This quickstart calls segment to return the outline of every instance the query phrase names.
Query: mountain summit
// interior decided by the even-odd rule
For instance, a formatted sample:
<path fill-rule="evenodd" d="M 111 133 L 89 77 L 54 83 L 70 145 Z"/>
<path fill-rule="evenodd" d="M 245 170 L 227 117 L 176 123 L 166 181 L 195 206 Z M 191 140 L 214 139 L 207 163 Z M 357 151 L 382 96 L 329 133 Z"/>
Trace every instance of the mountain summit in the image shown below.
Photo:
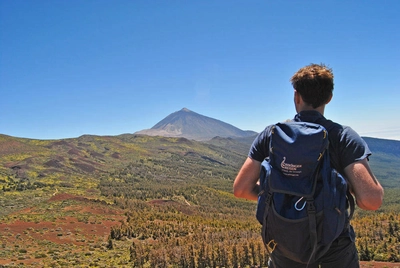
<path fill-rule="evenodd" d="M 257 133 L 253 131 L 245 131 L 231 125 L 222 121 L 198 114 L 186 108 L 184 108 L 179 111 L 172 113 L 152 127 L 151 129 L 147 129 L 136 132 L 135 134 L 141 134 L 153 136 L 182 137 L 189 139 L 198 140 L 198 141 L 211 139 L 217 136 L 227 138 L 229 137 L 234 138 L 240 138 L 253 136 Z"/>

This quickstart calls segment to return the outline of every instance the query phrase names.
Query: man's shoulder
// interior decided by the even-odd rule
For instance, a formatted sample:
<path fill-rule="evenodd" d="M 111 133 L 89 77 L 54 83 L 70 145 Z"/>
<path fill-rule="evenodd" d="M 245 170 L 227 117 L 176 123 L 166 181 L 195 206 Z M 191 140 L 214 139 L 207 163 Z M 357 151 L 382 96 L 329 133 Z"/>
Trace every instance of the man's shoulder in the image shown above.
<path fill-rule="evenodd" d="M 326 120 L 328 125 L 327 129 L 331 136 L 332 134 L 337 135 L 338 135 L 342 137 L 347 136 L 345 137 L 352 138 L 358 138 L 359 136 L 359 135 L 354 129 L 349 126 L 340 124 L 336 122 L 334 122 L 330 120 Z"/>

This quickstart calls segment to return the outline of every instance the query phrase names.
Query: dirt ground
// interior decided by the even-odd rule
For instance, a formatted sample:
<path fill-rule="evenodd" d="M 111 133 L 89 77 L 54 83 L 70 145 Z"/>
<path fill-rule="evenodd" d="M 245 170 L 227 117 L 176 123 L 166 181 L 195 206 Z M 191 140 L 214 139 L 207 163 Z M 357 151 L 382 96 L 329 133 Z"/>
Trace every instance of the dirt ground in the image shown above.
<path fill-rule="evenodd" d="M 12 266 L 17 264 L 37 267 L 41 267 L 46 258 L 52 257 L 53 251 L 59 254 L 68 252 L 74 254 L 80 251 L 88 251 L 88 247 L 94 250 L 107 247 L 107 239 L 113 226 L 120 224 L 120 220 L 124 219 L 123 212 L 117 209 L 112 209 L 103 203 L 67 194 L 58 194 L 47 201 L 54 208 L 43 212 L 45 213 L 61 215 L 52 221 L 38 221 L 32 220 L 32 215 L 44 213 L 33 207 L 16 212 L 10 216 L 11 220 L 0 223 L 0 268 L 10 264 Z M 30 215 L 30 219 L 25 219 L 26 215 Z M 62 202 L 73 201 L 73 202 L 61 204 Z"/>
<path fill-rule="evenodd" d="M 382 262 L 377 262 L 371 261 L 373 262 L 361 262 L 361 263 L 360 267 L 363 268 L 396 268 L 400 268 L 400 263 L 396 263 Z"/>

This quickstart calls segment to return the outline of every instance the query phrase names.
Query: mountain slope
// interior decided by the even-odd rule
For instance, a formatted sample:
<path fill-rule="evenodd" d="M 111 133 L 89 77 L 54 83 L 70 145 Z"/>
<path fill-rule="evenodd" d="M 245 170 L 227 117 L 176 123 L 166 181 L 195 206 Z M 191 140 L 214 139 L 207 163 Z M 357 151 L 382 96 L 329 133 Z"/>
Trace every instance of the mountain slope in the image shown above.
<path fill-rule="evenodd" d="M 227 123 L 196 113 L 185 108 L 184 108 L 179 111 L 172 113 L 152 127 L 153 128 L 136 132 L 135 134 L 142 134 L 152 136 L 181 137 L 200 141 L 203 140 L 209 140 L 217 136 L 222 137 L 241 138 L 251 136 L 256 134 L 256 132 L 250 131 L 244 131 Z"/>
<path fill-rule="evenodd" d="M 400 176 L 399 172 L 400 158 L 400 141 L 392 140 L 380 139 L 376 138 L 362 137 L 367 142 L 368 146 L 372 152 L 372 156 L 370 158 L 370 165 L 373 171 L 383 186 L 387 187 L 400 187 Z"/>
<path fill-rule="evenodd" d="M 124 134 L 117 136 L 101 136 L 85 135 L 74 139 L 52 140 L 33 140 L 0 135 L 0 233 L 0 239 L 3 246 L 0 258 L 0 266 L 17 264 L 32 267 L 62 266 L 75 267 L 105 263 L 109 266 L 143 267 L 135 263 L 140 258 L 147 256 L 149 265 L 156 267 L 160 260 L 175 267 L 184 260 L 186 264 L 191 259 L 221 259 L 216 253 L 232 261 L 233 255 L 225 253 L 237 251 L 237 256 L 250 256 L 251 248 L 258 254 L 254 259 L 267 260 L 259 232 L 259 225 L 254 216 L 255 202 L 236 198 L 232 194 L 232 182 L 246 157 L 249 146 L 235 139 L 218 137 L 203 142 L 179 138 Z M 400 261 L 396 237 L 392 227 L 399 223 L 400 172 L 397 167 L 400 163 L 400 156 L 394 155 L 392 149 L 397 143 L 377 139 L 370 143 L 374 154 L 371 158 L 380 168 L 375 173 L 385 187 L 384 205 L 378 213 L 362 213 L 358 209 L 352 222 L 357 234 L 357 246 L 362 257 L 369 260 Z M 389 263 L 385 263 L 385 267 L 394 267 Z"/>

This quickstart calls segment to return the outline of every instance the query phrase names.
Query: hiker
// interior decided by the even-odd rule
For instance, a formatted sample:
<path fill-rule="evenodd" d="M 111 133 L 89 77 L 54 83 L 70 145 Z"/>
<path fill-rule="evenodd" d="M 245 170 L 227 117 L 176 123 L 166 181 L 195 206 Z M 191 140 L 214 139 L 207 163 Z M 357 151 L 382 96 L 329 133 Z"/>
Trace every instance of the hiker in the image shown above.
<path fill-rule="evenodd" d="M 367 144 L 354 130 L 347 126 L 343 126 L 329 121 L 333 127 L 328 130 L 330 165 L 343 175 L 347 182 L 349 190 L 355 198 L 358 207 L 365 210 L 377 210 L 382 204 L 384 190 L 372 172 L 368 163 L 368 158 L 371 154 Z M 323 64 L 310 64 L 297 71 L 290 80 L 294 89 L 294 102 L 297 113 L 292 121 L 316 123 L 322 125 L 328 121 L 324 116 L 325 105 L 331 101 L 334 86 L 332 70 Z M 346 224 L 339 237 L 334 240 L 324 255 L 310 263 L 297 262 L 273 251 L 268 262 L 269 268 L 317 267 L 328 268 L 348 268 L 359 267 L 358 255 L 355 244 L 355 234 L 351 224 Z M 270 156 L 269 144 L 272 125 L 265 128 L 255 139 L 250 149 L 248 156 L 240 170 L 233 184 L 233 190 L 236 197 L 252 200 L 257 200 L 260 192 L 260 170 L 262 162 Z M 301 233 L 306 230 L 297 230 Z"/>

